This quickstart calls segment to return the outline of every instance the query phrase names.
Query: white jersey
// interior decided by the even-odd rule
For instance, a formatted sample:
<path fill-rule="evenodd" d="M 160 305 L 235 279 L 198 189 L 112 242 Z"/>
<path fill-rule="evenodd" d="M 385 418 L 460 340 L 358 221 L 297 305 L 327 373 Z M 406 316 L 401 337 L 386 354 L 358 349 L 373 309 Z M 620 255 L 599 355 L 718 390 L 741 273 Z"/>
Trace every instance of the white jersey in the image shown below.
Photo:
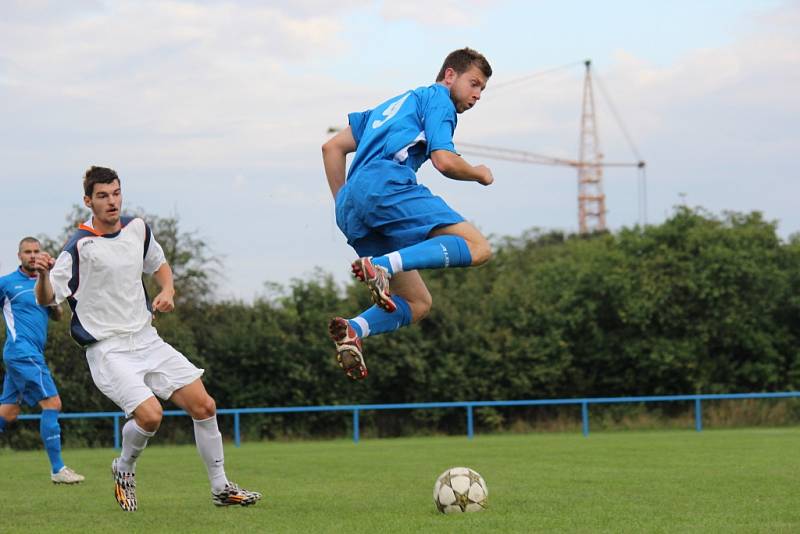
<path fill-rule="evenodd" d="M 84 346 L 119 335 L 130 335 L 140 331 L 151 323 L 152 312 L 142 279 L 142 273 L 152 274 L 166 262 L 162 248 L 155 240 L 148 225 L 141 218 L 121 217 L 122 228 L 117 232 L 110 234 L 100 234 L 92 227 L 91 220 L 81 225 L 64 247 L 50 273 L 50 280 L 53 287 L 57 304 L 67 300 L 72 310 L 71 335 L 80 344 Z"/>

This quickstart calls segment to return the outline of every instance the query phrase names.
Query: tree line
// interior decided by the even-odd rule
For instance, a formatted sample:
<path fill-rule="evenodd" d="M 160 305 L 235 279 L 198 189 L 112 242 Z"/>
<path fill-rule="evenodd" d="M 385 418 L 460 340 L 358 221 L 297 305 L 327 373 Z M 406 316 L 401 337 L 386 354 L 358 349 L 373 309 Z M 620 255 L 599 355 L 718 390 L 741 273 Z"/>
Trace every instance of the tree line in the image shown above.
<path fill-rule="evenodd" d="M 337 367 L 325 326 L 332 315 L 353 316 L 370 304 L 366 290 L 354 283 L 342 287 L 326 272 L 271 289 L 271 295 L 249 302 L 216 300 L 211 296 L 220 265 L 198 235 L 182 233 L 176 218 L 147 217 L 176 274 L 177 311 L 155 318 L 162 337 L 206 370 L 204 382 L 220 408 L 678 394 L 795 390 L 800 380 L 800 237 L 779 238 L 776 225 L 757 212 L 714 214 L 681 206 L 662 224 L 585 236 L 532 230 L 517 237 L 494 240 L 495 257 L 484 267 L 423 272 L 434 299 L 432 314 L 419 324 L 393 334 L 365 339 L 364 348 L 370 375 L 364 382 L 350 382 Z M 82 350 L 68 336 L 68 321 L 51 324 L 46 355 L 60 390 L 65 412 L 118 411 L 93 385 Z M 348 435 L 349 415 L 342 412 L 246 416 L 242 427 L 248 439 Z M 464 427 L 463 410 L 421 410 L 392 414 L 365 414 L 361 420 L 381 436 L 424 430 L 457 432 Z M 65 440 L 88 445 L 110 445 L 111 420 L 64 421 Z M 522 413 L 485 408 L 476 414 L 476 424 L 494 428 L 503 427 Z M 182 418 L 167 419 L 160 435 L 176 441 L 190 440 L 191 429 Z M 15 447 L 39 442 L 33 426 L 0 438 Z M 229 433 L 233 422 L 222 417 L 223 433 Z M 63 237 L 44 241 L 51 249 Z"/>

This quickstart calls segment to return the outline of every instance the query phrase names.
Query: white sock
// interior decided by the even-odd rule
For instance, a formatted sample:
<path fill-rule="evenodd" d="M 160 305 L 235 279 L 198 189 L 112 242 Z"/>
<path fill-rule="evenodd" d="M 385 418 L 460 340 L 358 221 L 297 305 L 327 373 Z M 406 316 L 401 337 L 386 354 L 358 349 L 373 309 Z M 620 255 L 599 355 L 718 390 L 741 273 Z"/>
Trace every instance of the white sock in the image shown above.
<path fill-rule="evenodd" d="M 124 426 L 122 430 L 122 450 L 118 467 L 121 471 L 135 473 L 136 460 L 146 446 L 149 438 L 156 434 L 153 432 L 149 432 L 139 427 L 132 417 Z"/>
<path fill-rule="evenodd" d="M 194 430 L 197 447 L 199 453 L 206 465 L 211 488 L 213 492 L 218 492 L 225 488 L 228 481 L 224 469 L 224 456 L 222 438 L 218 428 L 216 415 L 204 420 L 194 420 Z"/>

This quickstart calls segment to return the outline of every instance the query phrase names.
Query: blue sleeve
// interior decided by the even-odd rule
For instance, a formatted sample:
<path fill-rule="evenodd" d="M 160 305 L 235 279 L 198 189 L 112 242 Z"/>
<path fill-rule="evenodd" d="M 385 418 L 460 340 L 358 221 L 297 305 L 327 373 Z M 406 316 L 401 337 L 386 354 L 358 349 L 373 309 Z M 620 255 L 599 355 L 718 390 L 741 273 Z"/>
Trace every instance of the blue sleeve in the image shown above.
<path fill-rule="evenodd" d="M 352 132 L 352 133 L 357 145 L 359 144 L 366 126 L 368 118 L 372 110 L 368 110 L 363 112 L 355 112 L 348 114 L 348 119 Z"/>
<path fill-rule="evenodd" d="M 426 114 L 424 123 L 425 135 L 427 142 L 427 155 L 436 150 L 447 150 L 455 153 L 456 151 L 453 141 L 453 135 L 455 130 L 457 118 L 455 110 L 452 105 L 439 105 L 428 110 Z"/>

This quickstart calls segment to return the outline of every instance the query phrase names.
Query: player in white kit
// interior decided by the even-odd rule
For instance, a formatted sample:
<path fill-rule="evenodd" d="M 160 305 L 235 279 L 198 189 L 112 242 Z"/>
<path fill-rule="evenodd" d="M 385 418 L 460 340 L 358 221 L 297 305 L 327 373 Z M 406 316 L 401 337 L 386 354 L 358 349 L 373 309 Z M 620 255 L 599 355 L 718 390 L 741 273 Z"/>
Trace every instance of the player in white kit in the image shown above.
<path fill-rule="evenodd" d="M 261 497 L 260 493 L 244 490 L 228 480 L 225 473 L 222 438 L 217 425 L 215 401 L 206 391 L 200 377 L 204 373 L 184 356 L 160 338 L 151 321 L 154 311 L 169 312 L 174 309 L 174 292 L 172 271 L 149 227 L 140 217 L 121 217 L 122 198 L 120 180 L 113 169 L 92 166 L 84 175 L 84 203 L 92 212 L 92 217 L 78 228 L 56 260 L 44 253 L 37 256 L 35 267 L 39 274 L 35 288 L 37 300 L 41 305 L 59 304 L 66 299 L 72 311 L 71 335 L 85 350 L 93 380 L 98 389 L 121 408 L 129 418 L 122 430 L 122 452 L 112 463 L 116 500 L 124 511 L 135 511 L 137 507 L 135 477 L 137 458 L 160 426 L 164 410 L 155 396 L 172 401 L 192 417 L 197 448 L 206 465 L 211 486 L 212 502 L 219 506 L 255 504 Z M 161 290 L 150 303 L 142 281 L 142 273 L 151 274 Z"/>

